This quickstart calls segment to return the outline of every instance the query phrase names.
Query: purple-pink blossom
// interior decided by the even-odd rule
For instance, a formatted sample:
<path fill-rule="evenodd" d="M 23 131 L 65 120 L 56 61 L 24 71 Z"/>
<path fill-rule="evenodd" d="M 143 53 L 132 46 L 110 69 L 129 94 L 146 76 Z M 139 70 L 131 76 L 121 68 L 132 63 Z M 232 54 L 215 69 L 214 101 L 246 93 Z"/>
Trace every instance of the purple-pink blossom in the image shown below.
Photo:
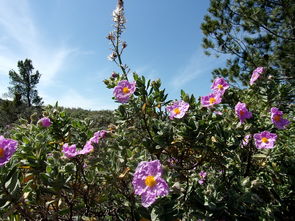
<path fill-rule="evenodd" d="M 239 118 L 241 123 L 243 123 L 245 119 L 248 119 L 252 117 L 252 113 L 248 111 L 248 110 L 245 103 L 238 102 L 238 104 L 236 104 L 235 108 L 235 112 Z"/>
<path fill-rule="evenodd" d="M 254 134 L 255 144 L 258 149 L 269 149 L 274 148 L 274 145 L 277 138 L 277 135 L 268 131 L 262 131 L 264 132 Z"/>
<path fill-rule="evenodd" d="M 213 105 L 221 103 L 222 99 L 221 94 L 219 93 L 212 93 L 207 96 L 202 96 L 201 99 L 201 105 L 204 107 L 212 107 Z"/>
<path fill-rule="evenodd" d="M 247 136 L 246 134 L 242 141 L 242 147 L 246 147 L 249 143 L 250 140 L 252 136 L 253 135 L 249 134 Z"/>
<path fill-rule="evenodd" d="M 220 115 L 220 116 L 224 114 L 220 111 L 214 111 L 213 113 L 216 115 Z"/>
<path fill-rule="evenodd" d="M 43 127 L 47 128 L 47 127 L 51 126 L 52 122 L 51 122 L 50 118 L 46 117 L 42 117 L 44 118 L 39 119 L 38 124 Z"/>
<path fill-rule="evenodd" d="M 135 171 L 132 183 L 133 184 L 134 192 L 137 195 L 141 196 L 142 204 L 144 207 L 148 207 L 156 201 L 157 197 L 162 197 L 168 195 L 169 191 L 169 188 L 167 183 L 162 177 L 162 166 L 159 160 L 153 160 L 155 161 L 151 161 L 147 162 L 147 161 L 140 162 Z"/>
<path fill-rule="evenodd" d="M 204 171 L 200 171 L 199 174 L 200 180 L 199 178 L 198 183 L 202 185 L 206 180 L 207 173 Z"/>
<path fill-rule="evenodd" d="M 175 118 L 177 118 L 179 119 L 183 117 L 189 108 L 189 104 L 181 100 L 180 101 L 176 101 L 174 102 L 170 105 L 166 107 L 166 109 L 169 113 L 169 117 L 171 120 Z"/>
<path fill-rule="evenodd" d="M 72 158 L 78 155 L 79 152 L 76 149 L 76 145 L 74 144 L 70 146 L 69 147 L 68 143 L 66 143 L 63 145 L 63 149 L 62 151 L 67 158 Z"/>
<path fill-rule="evenodd" d="M 102 139 L 105 138 L 108 132 L 109 131 L 103 130 L 95 132 L 93 137 L 91 138 L 90 139 L 91 143 L 95 143 L 97 144 L 101 138 Z"/>
<path fill-rule="evenodd" d="M 224 78 L 216 78 L 213 83 L 211 87 L 212 90 L 216 93 L 220 93 L 222 96 L 229 87 L 229 84 L 227 82 Z"/>
<path fill-rule="evenodd" d="M 91 141 L 87 141 L 82 150 L 80 150 L 77 154 L 77 155 L 81 154 L 84 155 L 90 153 L 94 151 L 94 148 Z"/>
<path fill-rule="evenodd" d="M 10 139 L 6 139 L 2 136 L 0 136 L 0 167 L 4 165 L 9 161 L 16 150 L 18 145 L 18 142 L 14 140 Z"/>
<path fill-rule="evenodd" d="M 265 72 L 265 68 L 263 67 L 258 67 L 253 71 L 250 81 L 250 85 L 254 85 L 253 84 L 260 76 L 262 74 Z"/>
<path fill-rule="evenodd" d="M 283 112 L 278 109 L 279 108 L 273 107 L 271 109 L 271 120 L 278 129 L 285 129 L 285 127 L 289 124 L 291 123 L 286 119 L 283 118 Z"/>
<path fill-rule="evenodd" d="M 114 92 L 113 93 L 117 101 L 121 103 L 127 103 L 129 100 L 132 94 L 135 92 L 136 88 L 136 83 L 135 81 L 131 83 L 126 80 L 123 80 L 118 83 L 118 85 L 114 88 Z"/>

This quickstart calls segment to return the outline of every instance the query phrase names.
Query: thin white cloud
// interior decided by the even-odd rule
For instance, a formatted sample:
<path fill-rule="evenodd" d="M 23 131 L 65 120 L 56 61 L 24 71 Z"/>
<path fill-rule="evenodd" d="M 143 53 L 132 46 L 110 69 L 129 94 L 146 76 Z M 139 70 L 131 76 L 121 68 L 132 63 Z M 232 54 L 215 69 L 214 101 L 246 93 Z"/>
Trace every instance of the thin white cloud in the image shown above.
<path fill-rule="evenodd" d="M 172 79 L 171 84 L 173 88 L 178 89 L 182 88 L 183 87 L 188 83 L 200 77 L 205 74 L 210 74 L 213 69 L 219 65 L 223 64 L 224 62 L 225 57 L 219 57 L 218 59 L 214 57 L 210 57 L 206 56 L 203 52 L 203 49 L 200 48 L 190 57 L 186 65 L 182 68 L 178 72 Z"/>
<path fill-rule="evenodd" d="M 0 31 L 2 35 L 0 38 L 0 74 L 7 75 L 8 71 L 16 68 L 16 64 L 18 60 L 22 60 L 28 58 L 32 60 L 34 67 L 42 73 L 42 77 L 40 81 L 42 87 L 50 84 L 63 67 L 69 55 L 75 51 L 75 49 L 64 47 L 51 48 L 44 43 L 47 36 L 42 36 L 42 31 L 34 22 L 34 17 L 30 9 L 29 1 L 25 0 L 0 0 Z"/>
<path fill-rule="evenodd" d="M 19 45 L 24 47 L 24 49 L 31 48 L 35 48 L 36 44 L 38 44 L 38 34 L 35 26 L 32 19 L 28 3 L 26 0 L 16 0 L 18 1 L 12 0 L 8 1 L 2 0 L 0 10 L 0 23 L 3 29 L 8 33 L 10 38 L 12 38 L 17 41 Z"/>
<path fill-rule="evenodd" d="M 149 79 L 153 80 L 157 79 L 161 77 L 159 73 L 153 68 L 147 65 L 143 66 L 142 66 L 138 68 L 136 66 L 134 69 L 135 72 L 140 75 L 143 75 L 147 78 L 145 79 Z"/>

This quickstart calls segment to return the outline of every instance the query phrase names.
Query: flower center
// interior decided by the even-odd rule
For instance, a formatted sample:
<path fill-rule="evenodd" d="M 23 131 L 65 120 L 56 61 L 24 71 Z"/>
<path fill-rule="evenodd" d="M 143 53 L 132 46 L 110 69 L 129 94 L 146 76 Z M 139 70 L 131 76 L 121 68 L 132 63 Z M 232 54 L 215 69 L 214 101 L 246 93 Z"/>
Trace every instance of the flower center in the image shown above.
<path fill-rule="evenodd" d="M 264 137 L 260 140 L 264 143 L 267 143 L 268 142 L 268 138 Z"/>
<path fill-rule="evenodd" d="M 156 185 L 157 181 L 156 181 L 154 176 L 147 176 L 145 180 L 145 182 L 146 186 L 150 187 L 154 187 L 152 186 Z"/>
<path fill-rule="evenodd" d="M 280 115 L 276 115 L 273 117 L 274 121 L 278 122 L 279 121 L 280 121 L 281 118 Z"/>
<path fill-rule="evenodd" d="M 1 148 L 0 146 L 0 157 L 1 159 L 4 155 L 4 148 Z"/>
<path fill-rule="evenodd" d="M 212 98 L 209 98 L 209 103 L 212 104 L 217 101 L 216 100 L 213 96 Z"/>
<path fill-rule="evenodd" d="M 180 112 L 179 108 L 176 108 L 173 110 L 175 114 L 180 114 Z"/>
<path fill-rule="evenodd" d="M 223 89 L 223 85 L 219 84 L 218 83 L 218 87 L 217 85 L 218 89 L 222 90 Z"/>
<path fill-rule="evenodd" d="M 129 88 L 128 87 L 124 87 L 122 90 L 123 93 L 126 94 L 130 92 Z"/>
<path fill-rule="evenodd" d="M 239 112 L 241 116 L 245 114 L 246 113 L 242 110 Z"/>

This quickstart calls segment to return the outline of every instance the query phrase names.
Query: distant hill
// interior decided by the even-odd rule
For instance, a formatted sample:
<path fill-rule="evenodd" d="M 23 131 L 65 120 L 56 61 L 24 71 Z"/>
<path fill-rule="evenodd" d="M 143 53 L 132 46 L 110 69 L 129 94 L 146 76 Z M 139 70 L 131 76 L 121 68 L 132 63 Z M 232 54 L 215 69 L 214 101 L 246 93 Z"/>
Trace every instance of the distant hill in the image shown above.
<path fill-rule="evenodd" d="M 72 118 L 82 119 L 86 119 L 87 118 L 93 121 L 93 127 L 99 129 L 106 129 L 109 124 L 114 123 L 114 118 L 113 111 L 109 110 L 103 110 L 97 111 L 85 110 L 81 108 L 64 108 L 65 112 L 69 114 Z"/>
<path fill-rule="evenodd" d="M 22 118 L 29 119 L 32 113 L 37 113 L 37 117 L 41 117 L 43 108 L 33 107 L 29 108 L 23 105 L 16 105 L 14 101 L 0 99 L 0 133 L 4 131 L 6 127 L 9 127 L 14 124 L 17 123 L 18 119 Z M 106 129 L 109 124 L 113 123 L 114 120 L 113 111 L 107 110 L 95 111 L 85 110 L 81 108 L 66 108 L 60 107 L 68 114 L 73 118 L 80 119 L 88 119 L 92 121 L 93 129 Z"/>

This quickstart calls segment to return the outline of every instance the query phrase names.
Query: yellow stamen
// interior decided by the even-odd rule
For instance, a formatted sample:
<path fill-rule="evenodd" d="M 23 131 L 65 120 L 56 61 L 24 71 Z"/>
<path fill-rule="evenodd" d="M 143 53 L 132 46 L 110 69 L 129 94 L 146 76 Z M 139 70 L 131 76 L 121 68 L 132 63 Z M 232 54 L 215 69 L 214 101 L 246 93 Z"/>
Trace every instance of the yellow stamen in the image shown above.
<path fill-rule="evenodd" d="M 146 186 L 150 187 L 154 187 L 152 186 L 156 185 L 157 181 L 156 181 L 154 176 L 147 176 L 145 180 L 145 182 Z"/>
<path fill-rule="evenodd" d="M 213 96 L 212 98 L 209 98 L 209 103 L 212 104 L 217 101 L 216 100 Z"/>
<path fill-rule="evenodd" d="M 128 87 L 124 87 L 122 90 L 123 93 L 126 94 L 130 92 L 129 88 Z"/>
<path fill-rule="evenodd" d="M 218 89 L 222 90 L 223 89 L 223 85 L 219 84 L 218 83 L 218 87 L 217 85 Z"/>
<path fill-rule="evenodd" d="M 274 121 L 278 122 L 276 121 L 280 121 L 281 118 L 280 115 L 276 115 L 273 117 Z"/>
<path fill-rule="evenodd" d="M 1 159 L 4 155 L 4 149 L 0 147 L 0 157 Z"/>
<path fill-rule="evenodd" d="M 180 112 L 179 108 L 176 108 L 173 110 L 175 114 L 180 114 Z"/>
<path fill-rule="evenodd" d="M 260 140 L 264 143 L 268 143 L 268 138 L 264 137 Z"/>

